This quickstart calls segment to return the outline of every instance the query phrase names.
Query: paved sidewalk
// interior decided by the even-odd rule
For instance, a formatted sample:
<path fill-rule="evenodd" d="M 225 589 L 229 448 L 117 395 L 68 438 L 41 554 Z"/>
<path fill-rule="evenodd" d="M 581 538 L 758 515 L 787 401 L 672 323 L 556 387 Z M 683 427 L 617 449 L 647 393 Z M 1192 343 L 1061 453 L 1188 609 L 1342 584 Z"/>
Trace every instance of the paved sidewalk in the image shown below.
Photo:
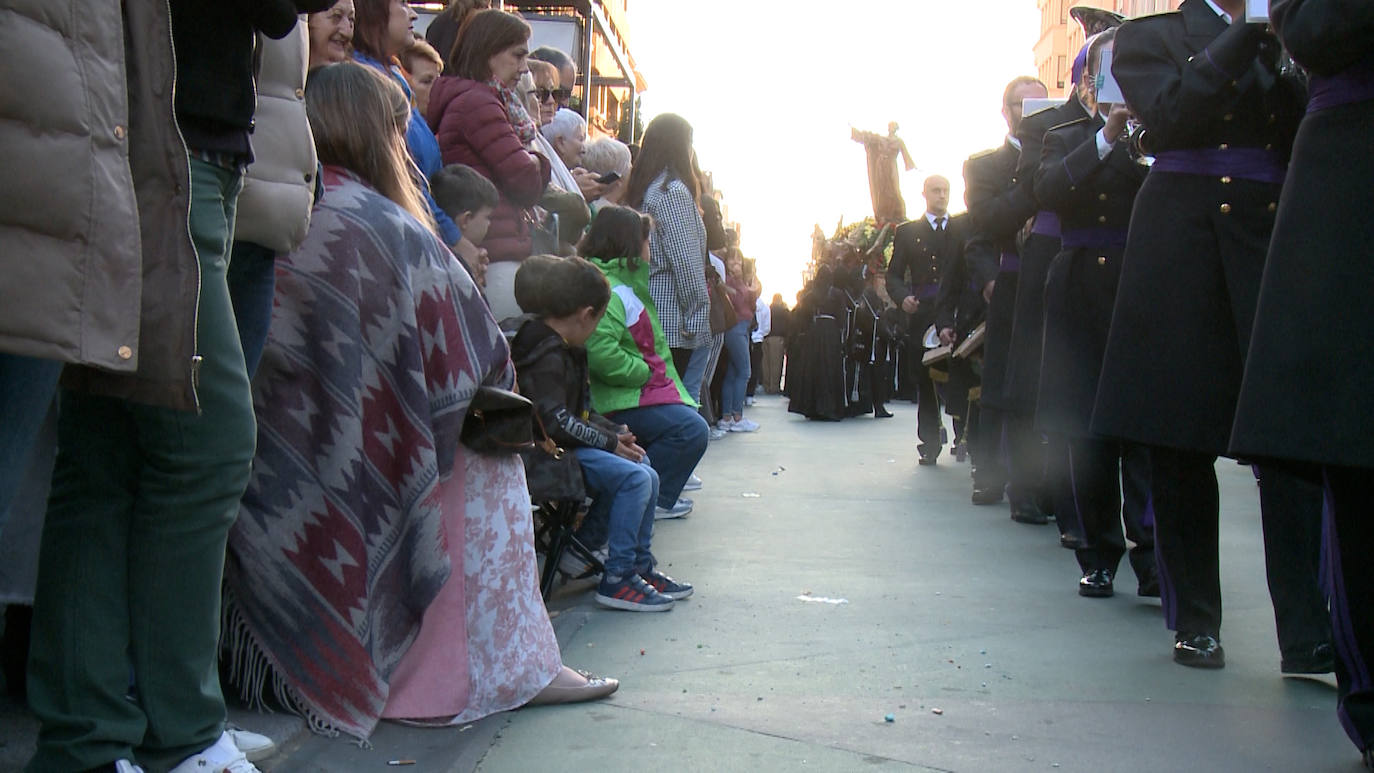
<path fill-rule="evenodd" d="M 917 770 L 950 771 L 1286 771 L 1356 773 L 1359 760 L 1334 718 L 1334 680 L 1282 679 L 1263 567 L 1257 492 L 1249 469 L 1221 461 L 1225 670 L 1210 673 L 1175 666 L 1156 600 L 1138 598 L 1127 567 L 1113 599 L 1080 599 L 1073 554 L 1058 547 L 1056 529 L 1012 523 L 1006 507 L 969 505 L 968 466 L 943 456 L 933 469 L 916 466 L 914 405 L 896 403 L 896 419 L 813 423 L 786 414 L 783 398 L 762 396 L 749 413 L 764 429 L 715 441 L 699 471 L 705 482 L 691 517 L 656 524 L 655 550 L 668 573 L 696 584 L 696 595 L 665 615 L 640 615 L 596 608 L 586 587 L 564 589 L 550 603 L 567 664 L 622 679 L 621 692 L 601 703 L 531 709 L 493 717 L 463 729 L 422 730 L 384 724 L 369 751 L 345 741 L 284 729 L 284 751 L 262 767 L 272 773 L 303 771 L 670 771 Z M 16 758 L 15 707 L 0 704 L 0 771 Z M 415 759 L 415 766 L 388 767 L 396 759 Z"/>

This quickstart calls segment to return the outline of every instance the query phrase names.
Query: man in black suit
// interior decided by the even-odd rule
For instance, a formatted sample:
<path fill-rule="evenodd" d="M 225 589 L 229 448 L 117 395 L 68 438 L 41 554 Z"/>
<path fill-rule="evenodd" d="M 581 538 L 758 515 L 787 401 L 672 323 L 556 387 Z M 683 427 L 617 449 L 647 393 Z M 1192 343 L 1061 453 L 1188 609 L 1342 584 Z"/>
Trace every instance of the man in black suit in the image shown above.
<path fill-rule="evenodd" d="M 1151 494 L 1166 622 L 1176 633 L 1173 658 L 1182 665 L 1215 668 L 1225 665 L 1219 638 L 1221 611 L 1216 457 L 1226 454 L 1269 241 L 1295 130 L 1305 108 L 1305 91 L 1296 77 L 1278 71 L 1279 45 L 1264 24 L 1246 24 L 1244 0 L 1185 0 L 1179 11 L 1130 21 L 1117 31 L 1113 72 L 1127 101 L 1146 128 L 1145 146 L 1157 157 L 1134 207 L 1092 422 L 1093 432 L 1150 446 Z M 1285 672 L 1331 669 L 1331 629 L 1318 579 L 1322 497 L 1320 478 L 1262 463 L 1257 466 L 1268 578 Z"/>
<path fill-rule="evenodd" d="M 937 298 L 941 276 L 947 273 L 950 262 L 960 259 L 966 231 L 966 216 L 951 218 L 948 214 L 950 184 L 947 178 L 936 175 L 925 179 L 922 193 L 928 205 L 922 217 L 903 224 L 896 229 L 892 257 L 886 273 L 886 287 L 889 296 L 907 316 L 908 332 L 907 344 L 902 354 L 903 367 L 916 383 L 918 408 L 919 464 L 934 465 L 942 447 L 940 405 L 935 383 L 921 360 L 923 353 L 922 341 L 928 328 L 935 323 Z"/>
<path fill-rule="evenodd" d="M 973 450 L 975 466 L 972 501 L 976 504 L 1000 503 L 1006 487 L 1014 521 L 1043 524 L 1049 522 L 1036 503 L 1041 472 L 1034 453 L 1038 445 L 1027 418 L 1010 413 L 1006 392 L 1006 376 L 1020 263 L 1017 238 L 1037 211 L 1029 180 L 1017 180 L 1021 143 L 1016 135 L 1021 126 L 1023 100 L 1030 98 L 1044 98 L 1048 93 L 1043 83 L 1027 75 L 1013 80 L 1003 92 L 1003 114 L 1010 132 L 1002 146 L 970 157 L 963 166 L 971 236 L 965 251 L 969 278 L 979 283 L 988 302 L 986 342 L 984 348 L 981 400 L 980 430 L 973 442 L 981 447 Z M 1005 429 L 1009 453 L 1005 464 L 997 457 Z"/>

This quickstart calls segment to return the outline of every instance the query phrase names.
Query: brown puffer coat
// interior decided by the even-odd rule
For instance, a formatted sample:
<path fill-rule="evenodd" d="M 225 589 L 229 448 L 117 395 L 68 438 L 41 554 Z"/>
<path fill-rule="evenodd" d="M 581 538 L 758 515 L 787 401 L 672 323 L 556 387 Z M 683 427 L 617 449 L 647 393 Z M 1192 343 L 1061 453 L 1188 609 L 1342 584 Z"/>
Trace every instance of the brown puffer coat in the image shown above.
<path fill-rule="evenodd" d="M 5 179 L 0 188 L 0 351 L 70 363 L 63 383 L 89 392 L 188 410 L 196 406 L 192 378 L 199 268 L 189 231 L 189 161 L 173 115 L 174 70 L 168 6 L 163 0 L 0 0 L 0 147 L 0 165 Z"/>
<path fill-rule="evenodd" d="M 493 261 L 521 261 L 532 253 L 531 208 L 538 202 L 550 179 L 551 167 L 547 159 L 526 149 L 511 125 L 500 97 L 490 85 L 467 79 L 445 76 L 436 82 L 431 92 L 427 119 L 438 140 L 445 165 L 457 163 L 468 165 L 493 182 L 501 194 L 483 246 Z"/>

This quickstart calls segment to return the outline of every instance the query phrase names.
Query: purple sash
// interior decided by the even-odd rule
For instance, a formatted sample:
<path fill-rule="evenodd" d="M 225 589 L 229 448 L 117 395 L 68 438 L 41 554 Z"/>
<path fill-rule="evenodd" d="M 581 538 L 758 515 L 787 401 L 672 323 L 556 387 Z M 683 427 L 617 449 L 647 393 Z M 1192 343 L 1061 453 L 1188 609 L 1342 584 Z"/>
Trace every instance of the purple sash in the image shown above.
<path fill-rule="evenodd" d="M 1000 254 L 1000 272 L 1019 272 L 1021 264 L 1018 253 L 1007 251 Z"/>
<path fill-rule="evenodd" d="M 915 297 L 919 300 L 927 300 L 936 297 L 938 294 L 940 285 L 936 283 L 912 286 L 908 294 Z"/>
<path fill-rule="evenodd" d="M 1180 173 L 1216 177 L 1225 176 L 1240 179 L 1273 184 L 1283 184 L 1286 168 L 1276 153 L 1257 148 L 1244 148 L 1212 149 L 1197 149 L 1173 150 L 1159 153 L 1150 172 Z"/>
<path fill-rule="evenodd" d="M 1061 234 L 1061 223 L 1057 213 L 1050 211 L 1039 211 L 1035 217 L 1032 233 L 1053 238 L 1060 238 Z"/>
<path fill-rule="evenodd" d="M 1079 229 L 1067 229 L 1062 232 L 1062 249 L 1068 249 L 1102 247 L 1125 247 L 1127 240 L 1127 231 L 1123 229 L 1100 227 Z"/>
<path fill-rule="evenodd" d="M 1374 100 L 1374 59 L 1368 59 L 1360 63 L 1352 66 L 1333 76 L 1321 76 L 1313 74 L 1310 79 L 1309 90 L 1309 100 L 1307 109 L 1308 113 L 1354 103 Z"/>

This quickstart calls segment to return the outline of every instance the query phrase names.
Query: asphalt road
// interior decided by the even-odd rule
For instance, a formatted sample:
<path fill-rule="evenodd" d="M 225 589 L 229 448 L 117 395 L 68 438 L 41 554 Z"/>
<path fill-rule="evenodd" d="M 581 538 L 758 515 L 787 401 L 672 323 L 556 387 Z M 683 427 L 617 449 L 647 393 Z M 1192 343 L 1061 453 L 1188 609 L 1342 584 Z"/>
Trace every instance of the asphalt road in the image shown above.
<path fill-rule="evenodd" d="M 384 723 L 369 748 L 304 733 L 289 719 L 261 720 L 283 742 L 283 752 L 262 765 L 265 771 L 607 771 L 1256 771 L 1359 771 L 1358 758 L 1336 721 L 1334 679 L 1282 679 L 1264 573 L 1256 485 L 1248 469 L 1220 461 L 1226 669 L 1209 673 L 1175 666 L 1157 600 L 1138 598 L 1128 568 L 1111 600 L 1077 597 L 1073 554 L 1058 547 L 1056 529 L 1012 523 L 1006 507 L 970 505 L 968 467 L 943 457 L 933 469 L 916 466 L 914 405 L 895 404 L 895 419 L 818 424 L 787 415 L 783 398 L 763 397 L 750 414 L 764 429 L 714 442 L 698 472 L 707 481 L 689 518 L 657 523 L 654 548 L 667 573 L 696 584 L 696 594 L 667 614 L 647 615 L 599 609 L 588 586 L 563 588 L 550 603 L 567 664 L 622 679 L 621 691 L 600 703 L 520 710 L 457 729 L 419 730 Z M 25 745 L 26 719 L 11 705 L 0 747 L 14 758 Z"/>

